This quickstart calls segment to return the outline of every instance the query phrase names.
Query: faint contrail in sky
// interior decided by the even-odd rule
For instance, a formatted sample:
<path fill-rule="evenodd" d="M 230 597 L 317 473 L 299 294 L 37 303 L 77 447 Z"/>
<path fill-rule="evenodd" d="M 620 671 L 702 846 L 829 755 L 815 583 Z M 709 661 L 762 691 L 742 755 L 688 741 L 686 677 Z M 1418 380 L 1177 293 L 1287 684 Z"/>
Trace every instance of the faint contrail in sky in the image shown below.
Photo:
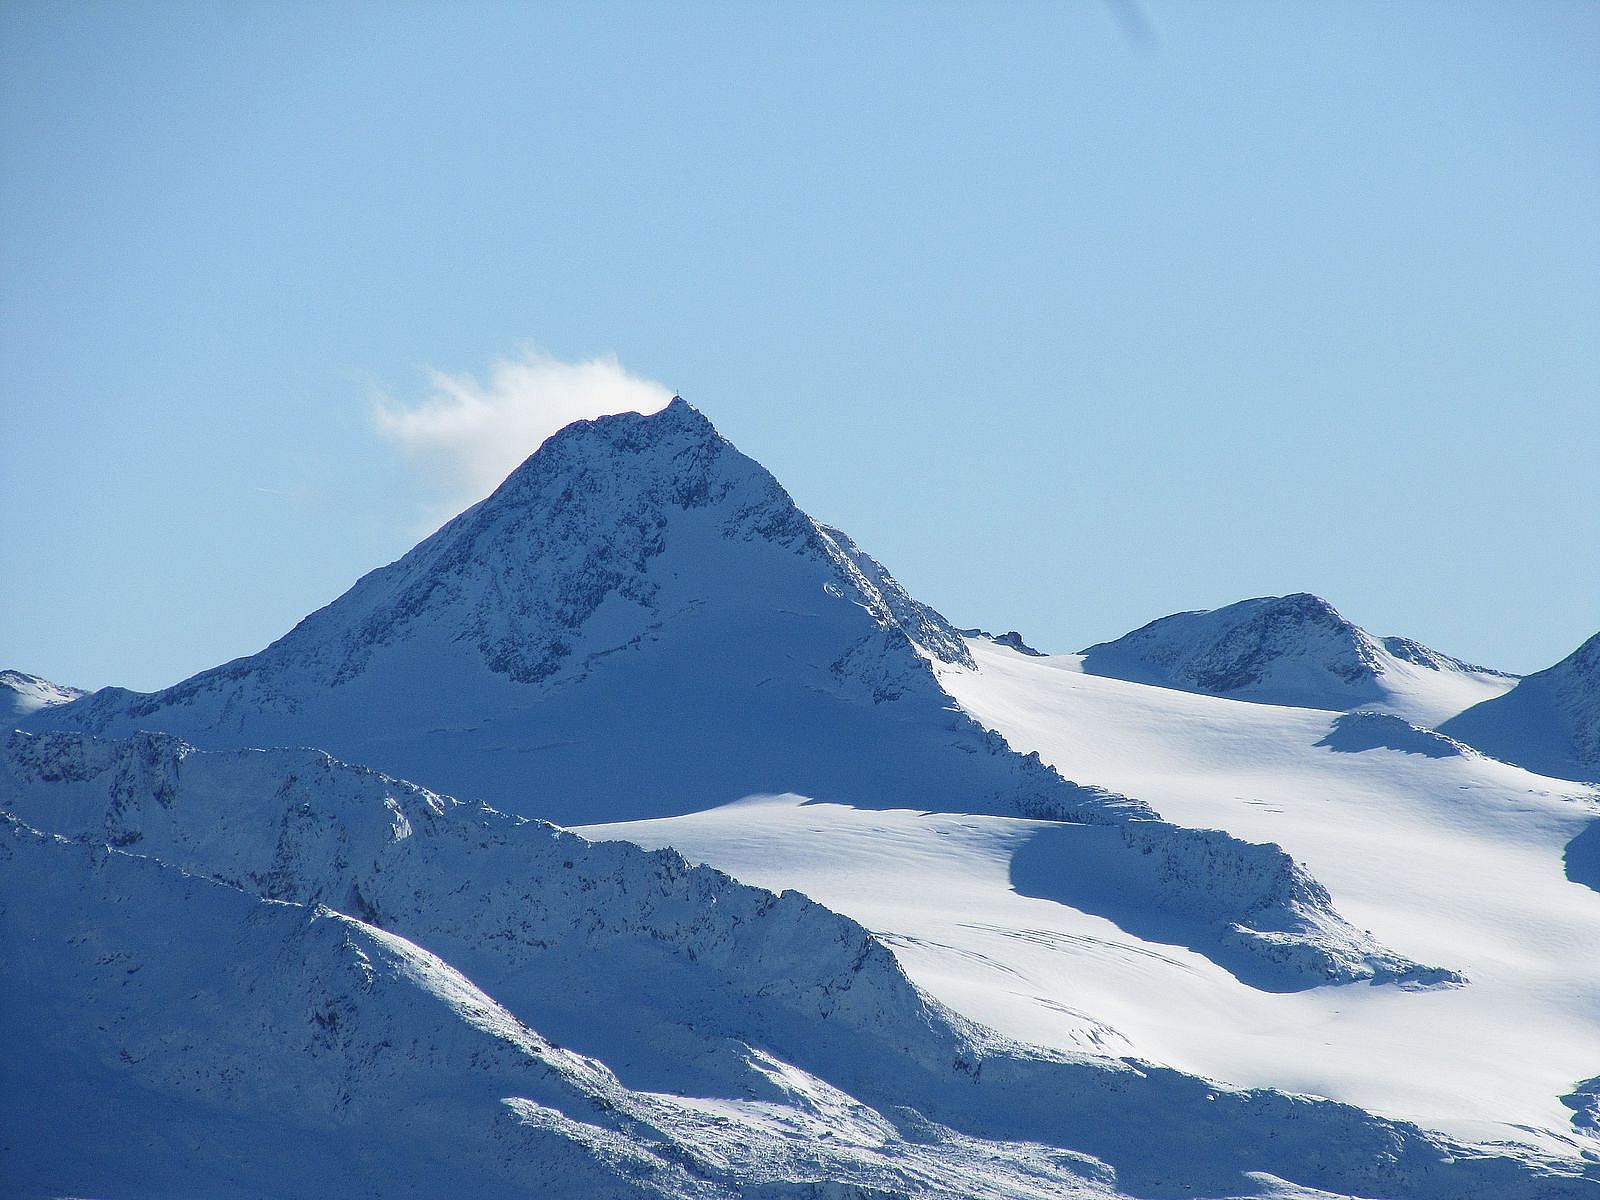
<path fill-rule="evenodd" d="M 1137 45 L 1151 45 L 1156 40 L 1153 28 L 1146 18 L 1138 0 L 1105 0 L 1105 3 L 1130 44 Z"/>

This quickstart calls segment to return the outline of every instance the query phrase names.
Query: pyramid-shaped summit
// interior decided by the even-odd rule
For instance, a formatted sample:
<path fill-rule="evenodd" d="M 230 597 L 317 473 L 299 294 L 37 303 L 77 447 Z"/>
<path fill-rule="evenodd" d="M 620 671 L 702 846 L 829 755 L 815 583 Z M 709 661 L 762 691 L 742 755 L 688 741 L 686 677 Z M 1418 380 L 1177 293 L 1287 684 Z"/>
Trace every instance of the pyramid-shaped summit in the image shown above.
<path fill-rule="evenodd" d="M 310 744 L 471 797 L 529 783 L 528 768 L 552 742 L 594 744 L 596 757 L 632 740 L 619 728 L 572 730 L 556 714 L 591 703 L 609 726 L 633 721 L 660 734 L 692 717 L 697 741 L 720 743 L 712 734 L 757 689 L 790 700 L 753 704 L 781 727 L 818 701 L 869 707 L 914 695 L 941 710 L 947 703 L 929 666 L 971 667 L 970 654 L 956 630 L 938 613 L 916 601 L 846 535 L 810 520 L 766 469 L 734 448 L 696 408 L 677 398 L 655 415 L 622 414 L 573 423 L 549 438 L 490 497 L 458 516 L 393 564 L 374 571 L 266 649 L 150 695 L 110 688 L 39 719 L 34 728 L 68 727 L 121 736 L 145 728 L 177 733 L 206 748 Z M 794 781 L 768 777 L 763 786 L 790 787 Z M 746 731 L 770 742 L 774 730 Z"/>

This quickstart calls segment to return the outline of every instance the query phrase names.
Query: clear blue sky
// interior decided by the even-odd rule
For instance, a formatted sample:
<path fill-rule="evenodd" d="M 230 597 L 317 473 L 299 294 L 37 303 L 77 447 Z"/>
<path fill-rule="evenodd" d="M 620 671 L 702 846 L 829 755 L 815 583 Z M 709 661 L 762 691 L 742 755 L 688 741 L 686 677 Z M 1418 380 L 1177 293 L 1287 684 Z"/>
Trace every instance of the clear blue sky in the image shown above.
<path fill-rule="evenodd" d="M 1547 666 L 1600 627 L 1600 5 L 1569 3 L 548 4 L 46 4 L 6 0 L 0 27 L 0 662 L 78 685 L 159 686 L 262 645 L 414 541 L 430 502 L 412 465 L 372 420 L 373 395 L 421 401 L 433 370 L 478 376 L 528 346 L 570 362 L 612 352 L 628 370 L 677 387 L 820 518 L 842 526 L 947 616 L 1072 650 L 1167 613 L 1268 593 L 1315 590 L 1363 625 L 1516 671 Z"/>

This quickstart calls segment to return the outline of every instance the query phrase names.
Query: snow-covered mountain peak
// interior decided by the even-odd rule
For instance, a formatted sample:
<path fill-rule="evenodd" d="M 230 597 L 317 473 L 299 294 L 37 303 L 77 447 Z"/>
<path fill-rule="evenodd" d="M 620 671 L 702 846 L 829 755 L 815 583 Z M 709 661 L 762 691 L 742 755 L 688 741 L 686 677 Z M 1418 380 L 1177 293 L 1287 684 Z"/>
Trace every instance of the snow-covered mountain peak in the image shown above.
<path fill-rule="evenodd" d="M 1213 610 L 1182 613 L 1160 619 L 1116 640 L 1085 649 L 1082 669 L 1090 673 L 1252 701 L 1336 710 L 1371 705 L 1390 708 L 1428 725 L 1512 686 L 1512 676 L 1463 662 L 1406 638 L 1376 637 L 1345 618 L 1327 600 L 1306 592 L 1283 596 L 1254 598 Z"/>
<path fill-rule="evenodd" d="M 58 684 L 44 678 L 15 670 L 0 670 L 0 724 L 19 719 L 42 709 L 68 703 L 84 695 L 83 690 Z"/>
<path fill-rule="evenodd" d="M 586 641 L 594 652 L 624 643 L 660 621 L 671 602 L 654 567 L 670 547 L 677 555 L 679 576 L 716 558 L 717 542 L 759 543 L 801 556 L 822 556 L 815 529 L 769 472 L 733 448 L 697 410 L 679 398 L 655 415 L 626 413 L 573 423 L 546 440 L 490 497 L 461 515 L 394 564 L 364 578 L 352 591 L 302 624 L 284 642 L 327 631 L 342 643 L 332 684 L 363 670 L 373 648 L 416 637 L 472 645 L 490 671 L 518 683 L 538 683 L 557 673 Z"/>
<path fill-rule="evenodd" d="M 487 499 L 445 528 L 463 527 L 458 534 L 478 538 L 503 531 L 523 516 L 550 522 L 583 517 L 567 533 L 578 538 L 592 531 L 591 524 L 615 512 L 659 514 L 672 509 L 730 507 L 724 531 L 784 542 L 804 535 L 806 522 L 785 491 L 765 469 L 736 450 L 699 411 L 679 397 L 655 414 L 624 413 L 571 423 L 550 437 Z"/>
<path fill-rule="evenodd" d="M 1303 667 L 1349 686 L 1383 671 L 1374 641 L 1340 615 L 1328 601 L 1305 592 L 1285 596 L 1255 598 L 1214 610 L 1183 613 L 1159 619 L 1115 641 L 1093 646 L 1084 651 L 1086 667 L 1095 673 L 1118 674 L 1143 667 L 1150 681 L 1221 694 L 1282 682 L 1287 667 Z"/>
<path fill-rule="evenodd" d="M 671 513 L 705 509 L 715 533 L 732 542 L 767 542 L 829 567 L 838 577 L 830 593 L 857 602 L 881 627 L 897 629 L 934 659 L 970 667 L 973 661 L 958 633 L 942 616 L 913 599 L 886 570 L 842 531 L 815 522 L 800 510 L 773 475 L 722 437 L 706 417 L 679 396 L 664 409 L 653 415 L 627 413 L 574 423 L 554 435 L 510 477 L 486 504 L 498 512 L 489 528 L 498 529 L 520 509 L 529 509 L 542 521 L 561 520 L 568 540 L 576 536 L 591 555 L 597 551 L 595 534 L 631 533 L 641 520 L 653 535 L 637 544 L 635 562 L 643 569 L 651 557 L 664 551 Z"/>
<path fill-rule="evenodd" d="M 898 697 L 927 673 L 925 658 L 971 668 L 970 653 L 949 622 L 911 597 L 847 536 L 813 523 L 765 468 L 733 447 L 700 412 L 679 398 L 654 415 L 620 414 L 572 424 L 552 436 L 489 497 L 460 515 L 394 563 L 374 571 L 259 654 L 223 665 L 148 698 L 109 688 L 62 719 L 64 724 L 93 729 L 176 728 L 194 737 L 209 729 L 274 741 L 317 740 L 300 731 L 318 706 L 403 708 L 420 733 L 462 720 L 462 695 L 488 705 L 526 704 L 560 678 L 583 678 L 602 660 L 657 644 L 706 643 L 720 656 L 760 657 L 785 641 L 802 643 L 820 676 L 809 687 L 851 687 L 875 699 Z"/>

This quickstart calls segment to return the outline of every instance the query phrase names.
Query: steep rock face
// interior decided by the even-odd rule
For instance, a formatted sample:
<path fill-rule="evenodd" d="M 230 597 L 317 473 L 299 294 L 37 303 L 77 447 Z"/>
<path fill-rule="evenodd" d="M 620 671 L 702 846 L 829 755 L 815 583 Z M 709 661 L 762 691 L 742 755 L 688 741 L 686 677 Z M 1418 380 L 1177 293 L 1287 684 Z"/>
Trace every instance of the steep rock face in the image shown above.
<path fill-rule="evenodd" d="M 816 528 L 824 546 L 852 583 L 858 599 L 884 628 L 899 628 L 914 643 L 940 661 L 972 668 L 975 664 L 960 634 L 940 614 L 913 599 L 887 571 L 842 531 L 817 523 Z"/>
<path fill-rule="evenodd" d="M 1465 663 L 1405 638 L 1376 638 L 1345 619 L 1327 601 L 1307 593 L 1247 600 L 1215 610 L 1183 613 L 1159 619 L 1115 641 L 1097 644 L 1083 651 L 1083 669 L 1089 673 L 1251 701 L 1338 710 L 1370 705 L 1389 705 L 1416 710 L 1417 690 L 1445 692 L 1436 702 L 1423 704 L 1430 719 L 1464 687 L 1502 691 L 1511 681 L 1502 673 Z"/>
<path fill-rule="evenodd" d="M 57 684 L 43 678 L 14 670 L 0 670 L 0 725 L 8 729 L 11 723 L 22 719 L 42 709 L 69 703 L 85 695 L 81 689 Z"/>
<path fill-rule="evenodd" d="M 1441 731 L 1498 759 L 1558 778 L 1600 782 L 1600 634 L 1596 634 L 1560 663 L 1522 679 L 1510 692 L 1475 706 L 1440 726 Z"/>

